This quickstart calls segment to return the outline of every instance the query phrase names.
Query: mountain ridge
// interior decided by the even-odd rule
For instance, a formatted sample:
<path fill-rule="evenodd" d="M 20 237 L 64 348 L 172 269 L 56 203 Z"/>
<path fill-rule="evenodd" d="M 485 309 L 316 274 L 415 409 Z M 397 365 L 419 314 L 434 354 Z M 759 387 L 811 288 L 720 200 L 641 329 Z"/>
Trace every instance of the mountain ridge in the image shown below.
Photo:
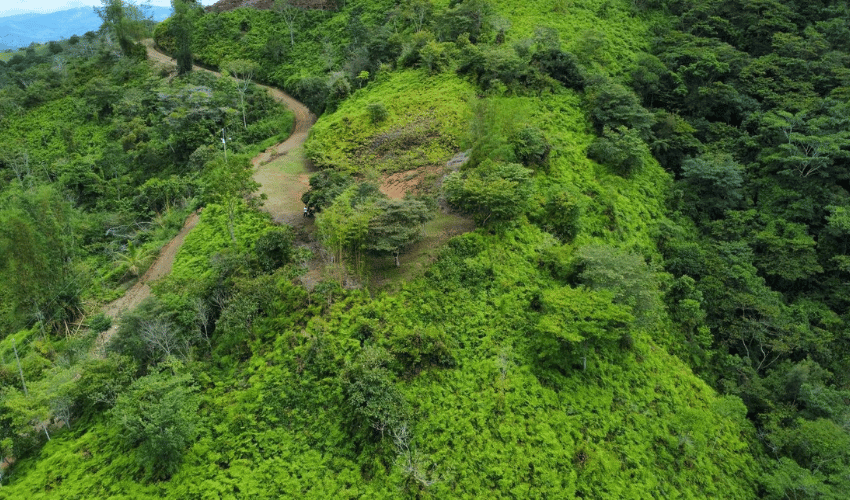
<path fill-rule="evenodd" d="M 41 13 L 26 13 L 0 17 L 0 50 L 7 50 L 26 47 L 32 43 L 43 43 L 53 40 L 59 40 L 75 35 L 82 35 L 89 31 L 96 31 L 101 26 L 102 21 L 92 7 L 80 7 L 45 14 Z M 155 21 L 159 22 L 170 16 L 172 8 L 152 6 L 148 12 Z"/>

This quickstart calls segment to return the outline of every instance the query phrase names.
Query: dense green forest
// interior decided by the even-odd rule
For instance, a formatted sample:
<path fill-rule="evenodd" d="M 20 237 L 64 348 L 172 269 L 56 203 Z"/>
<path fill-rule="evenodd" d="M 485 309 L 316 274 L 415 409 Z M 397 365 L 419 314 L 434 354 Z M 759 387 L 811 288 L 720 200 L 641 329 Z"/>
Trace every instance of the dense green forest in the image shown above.
<path fill-rule="evenodd" d="M 175 16 L 153 27 L 131 3 L 104 0 L 101 31 L 20 52 L 0 67 L 0 454 L 0 498 L 846 498 L 850 483 L 850 8 L 847 2 L 779 0 L 420 0 L 276 1 L 272 9 L 205 12 L 191 1 L 174 0 Z M 255 198 L 249 159 L 289 135 L 294 117 L 246 77 L 289 91 L 319 116 L 306 144 L 306 155 L 318 169 L 303 200 L 317 216 L 296 228 L 274 223 Z M 102 306 L 125 293 L 194 210 L 204 208 L 168 275 L 140 307 L 111 319 Z M 418 190 L 391 200 L 379 190 L 387 175 L 428 171 Z M 148 62 L 140 39 L 148 37 L 177 60 L 177 74 Z M 423 226 L 448 234 L 439 248 L 422 252 Z M 192 69 L 192 60 L 236 76 L 235 80 Z M 96 341 L 109 328 L 115 332 L 105 347 Z"/>

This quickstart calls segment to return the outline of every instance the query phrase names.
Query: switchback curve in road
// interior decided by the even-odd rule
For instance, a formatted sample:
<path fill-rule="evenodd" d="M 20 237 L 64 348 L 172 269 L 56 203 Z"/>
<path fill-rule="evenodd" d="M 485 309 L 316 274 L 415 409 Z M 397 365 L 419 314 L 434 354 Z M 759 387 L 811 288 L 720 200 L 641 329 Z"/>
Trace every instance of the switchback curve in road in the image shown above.
<path fill-rule="evenodd" d="M 261 184 L 260 192 L 268 197 L 263 208 L 278 222 L 295 223 L 302 215 L 300 196 L 308 188 L 309 166 L 302 163 L 296 171 L 282 172 L 271 160 L 300 150 L 307 138 L 310 130 L 317 117 L 302 103 L 276 88 L 258 85 L 267 90 L 274 99 L 288 107 L 295 114 L 295 122 L 292 134 L 283 142 L 272 147 L 251 160 L 255 168 L 254 179 Z M 193 213 L 186 221 L 178 235 L 166 244 L 148 270 L 123 296 L 102 308 L 103 313 L 115 319 L 125 312 L 133 310 L 146 298 L 151 294 L 150 283 L 170 273 L 175 258 L 187 235 L 195 226 L 199 220 L 198 213 Z M 147 50 L 148 59 L 167 66 L 177 65 L 171 57 L 156 50 L 152 40 L 143 40 Z M 117 324 L 113 324 L 111 328 L 99 335 L 95 347 L 95 353 L 102 355 L 107 344 L 117 330 Z M 222 74 L 194 65 L 193 70 L 210 72 L 218 76 Z"/>

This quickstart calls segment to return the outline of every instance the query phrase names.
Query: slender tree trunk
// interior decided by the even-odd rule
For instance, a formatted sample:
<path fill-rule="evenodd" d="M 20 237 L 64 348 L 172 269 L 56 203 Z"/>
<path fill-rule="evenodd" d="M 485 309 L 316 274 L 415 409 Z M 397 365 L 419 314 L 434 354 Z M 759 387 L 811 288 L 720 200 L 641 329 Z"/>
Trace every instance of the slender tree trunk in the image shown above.
<path fill-rule="evenodd" d="M 28 391 L 25 382 L 24 376 L 15 343 L 14 337 L 12 340 L 14 353 L 16 358 L 23 389 L 25 396 L 28 397 Z"/>
<path fill-rule="evenodd" d="M 232 200 L 229 205 L 228 216 L 228 227 L 230 236 L 233 243 L 236 244 L 236 240 L 234 230 L 234 226 L 235 210 L 234 203 Z"/>
<path fill-rule="evenodd" d="M 244 100 L 244 91 L 240 93 L 240 100 L 242 109 L 243 119 L 243 125 L 246 131 L 247 130 L 246 113 L 246 112 Z"/>

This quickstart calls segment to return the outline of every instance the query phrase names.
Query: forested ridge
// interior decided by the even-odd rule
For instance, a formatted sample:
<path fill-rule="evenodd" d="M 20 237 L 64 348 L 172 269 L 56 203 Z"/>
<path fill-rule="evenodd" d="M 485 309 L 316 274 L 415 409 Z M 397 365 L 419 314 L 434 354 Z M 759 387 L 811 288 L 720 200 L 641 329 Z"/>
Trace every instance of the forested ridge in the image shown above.
<path fill-rule="evenodd" d="M 0 451 L 0 498 L 845 498 L 850 490 L 850 252 L 850 10 L 846 1 L 397 0 L 307 2 L 278 0 L 268 9 L 203 10 L 191 1 L 175 0 L 173 17 L 155 26 L 133 4 L 104 0 L 101 31 L 23 51 L 0 65 Z M 251 82 L 273 85 L 297 97 L 319 116 L 302 153 L 318 168 L 302 201 L 316 217 L 293 227 L 274 223 L 262 209 L 248 159 L 289 135 L 293 116 Z M 155 282 L 153 297 L 116 319 L 102 314 L 103 305 L 125 293 L 194 210 L 203 209 L 167 277 Z M 149 64 L 139 40 L 149 36 L 176 60 L 177 70 Z M 404 198 L 386 196 L 387 182 L 406 175 L 419 181 Z M 192 69 L 192 61 L 223 70 L 225 79 Z M 115 322 L 118 329 L 101 351 L 95 340 Z"/>

